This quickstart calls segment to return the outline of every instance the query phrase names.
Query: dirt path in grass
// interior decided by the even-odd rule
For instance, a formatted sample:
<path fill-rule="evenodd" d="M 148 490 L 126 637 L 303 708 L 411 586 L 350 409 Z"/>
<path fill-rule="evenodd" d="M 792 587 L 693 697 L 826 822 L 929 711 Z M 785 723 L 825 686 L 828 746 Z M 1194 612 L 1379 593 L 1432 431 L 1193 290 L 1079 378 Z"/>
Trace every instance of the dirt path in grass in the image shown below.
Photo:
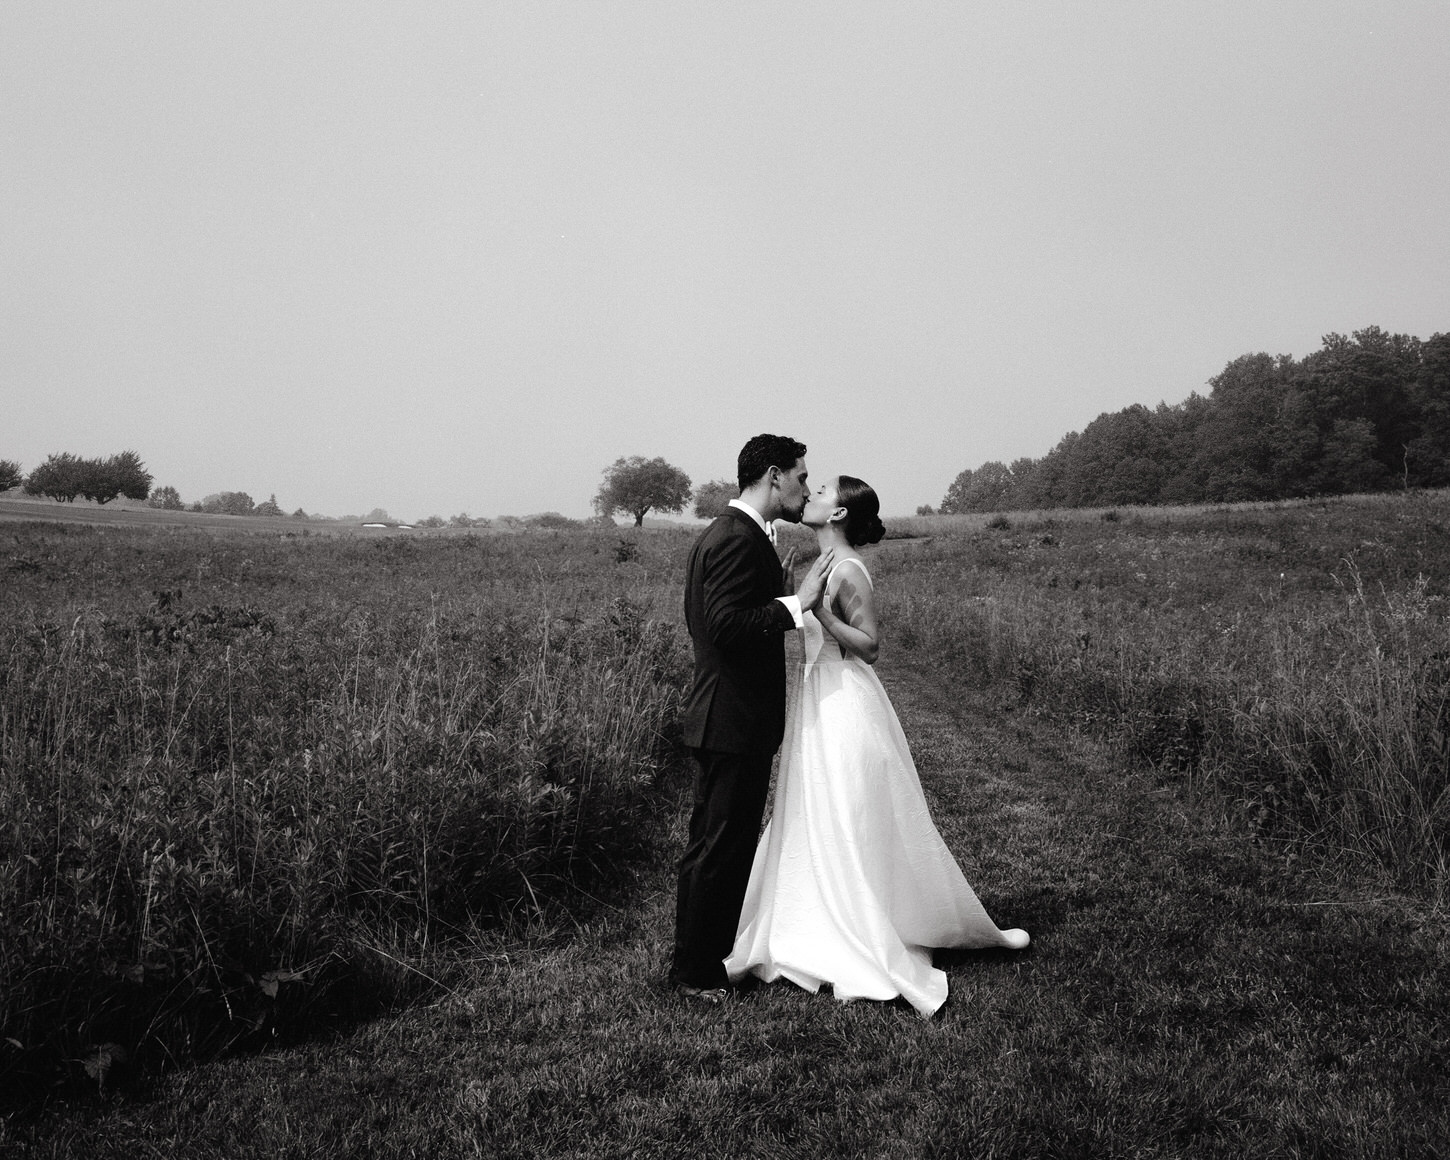
<path fill-rule="evenodd" d="M 673 903 L 671 845 L 641 869 L 636 888 L 567 936 L 472 950 L 432 999 L 335 1039 L 195 1069 L 158 1082 L 145 1099 L 69 1109 L 40 1128 L 12 1124 L 0 1143 L 37 1156 L 355 1156 L 1037 1156 L 1450 1155 L 1443 1119 L 1450 1060 L 1442 1014 L 1449 1003 L 1444 913 L 1367 884 L 1300 869 L 1255 848 L 1176 787 L 1122 767 L 1103 749 L 900 660 L 882 667 L 941 829 L 996 921 L 1032 931 L 1030 951 L 946 955 L 953 997 L 930 1023 L 898 1004 L 843 1004 L 784 985 L 759 988 L 716 1012 L 685 1005 L 663 985 Z M 671 823 L 678 839 L 684 811 L 676 800 Z"/>

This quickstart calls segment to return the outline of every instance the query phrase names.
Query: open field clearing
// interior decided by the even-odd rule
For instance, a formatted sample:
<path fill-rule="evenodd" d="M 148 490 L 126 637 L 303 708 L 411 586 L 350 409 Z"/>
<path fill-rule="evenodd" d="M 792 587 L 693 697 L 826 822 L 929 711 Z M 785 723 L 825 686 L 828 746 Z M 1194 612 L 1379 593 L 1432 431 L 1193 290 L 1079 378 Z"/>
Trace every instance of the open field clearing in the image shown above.
<path fill-rule="evenodd" d="M 783 985 L 751 991 L 718 1014 L 684 1006 L 663 985 L 686 784 L 670 730 L 688 653 L 677 604 L 689 532 L 533 534 L 504 537 L 310 537 L 36 524 L 0 524 L 4 893 L 4 1061 L 32 1094 L 0 1127 L 0 1148 L 27 1155 L 842 1156 L 1450 1156 L 1446 863 L 1446 496 L 1435 494 L 1185 512 L 1050 513 L 899 521 L 930 540 L 883 543 L 873 558 L 887 640 L 881 670 L 914 748 L 939 826 L 996 919 L 1034 933 L 1029 952 L 949 955 L 952 999 L 931 1023 L 896 1005 L 842 1004 Z M 38 1103 L 66 1075 L 101 1093 Z"/>

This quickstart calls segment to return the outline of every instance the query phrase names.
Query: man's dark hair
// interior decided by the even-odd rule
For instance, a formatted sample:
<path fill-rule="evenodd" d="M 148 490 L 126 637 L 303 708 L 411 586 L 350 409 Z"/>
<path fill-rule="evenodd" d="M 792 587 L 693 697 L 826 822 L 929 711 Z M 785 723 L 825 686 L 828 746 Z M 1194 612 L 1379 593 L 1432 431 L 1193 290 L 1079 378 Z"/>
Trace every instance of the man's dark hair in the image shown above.
<path fill-rule="evenodd" d="M 805 456 L 807 449 L 805 445 L 787 436 L 761 434 L 751 438 L 739 452 L 737 467 L 737 482 L 742 491 L 757 482 L 774 466 L 786 472 Z"/>

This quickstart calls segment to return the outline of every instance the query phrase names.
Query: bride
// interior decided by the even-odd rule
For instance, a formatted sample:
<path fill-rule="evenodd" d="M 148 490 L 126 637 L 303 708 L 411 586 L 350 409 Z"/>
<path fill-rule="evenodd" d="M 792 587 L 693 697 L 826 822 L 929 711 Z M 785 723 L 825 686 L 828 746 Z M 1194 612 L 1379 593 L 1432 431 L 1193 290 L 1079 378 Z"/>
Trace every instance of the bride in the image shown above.
<path fill-rule="evenodd" d="M 948 996 L 946 974 L 932 966 L 931 947 L 1021 949 L 1030 943 L 1027 931 L 994 926 L 933 824 L 904 735 L 873 665 L 880 641 L 871 578 L 857 550 L 883 536 L 876 493 L 858 478 L 841 476 L 822 485 L 807 503 L 801 522 L 814 528 L 822 551 L 833 547 L 835 557 L 820 610 L 804 615 L 804 662 L 786 727 L 771 818 L 757 848 L 734 947 L 724 964 L 732 983 L 752 974 L 768 982 L 783 977 L 812 992 L 827 982 L 840 1000 L 905 998 L 924 1018 L 933 1015 Z"/>

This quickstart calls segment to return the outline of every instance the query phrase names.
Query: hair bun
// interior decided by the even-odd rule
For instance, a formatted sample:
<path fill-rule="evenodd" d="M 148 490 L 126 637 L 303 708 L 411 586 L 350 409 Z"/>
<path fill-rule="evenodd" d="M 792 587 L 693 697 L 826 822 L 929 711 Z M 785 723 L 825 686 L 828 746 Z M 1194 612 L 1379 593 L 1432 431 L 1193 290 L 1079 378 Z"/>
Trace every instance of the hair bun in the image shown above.
<path fill-rule="evenodd" d="M 855 477 L 842 475 L 836 479 L 837 501 L 847 510 L 844 532 L 847 543 L 852 546 L 875 544 L 882 538 L 885 530 L 879 518 L 879 500 L 873 489 L 863 481 Z"/>

